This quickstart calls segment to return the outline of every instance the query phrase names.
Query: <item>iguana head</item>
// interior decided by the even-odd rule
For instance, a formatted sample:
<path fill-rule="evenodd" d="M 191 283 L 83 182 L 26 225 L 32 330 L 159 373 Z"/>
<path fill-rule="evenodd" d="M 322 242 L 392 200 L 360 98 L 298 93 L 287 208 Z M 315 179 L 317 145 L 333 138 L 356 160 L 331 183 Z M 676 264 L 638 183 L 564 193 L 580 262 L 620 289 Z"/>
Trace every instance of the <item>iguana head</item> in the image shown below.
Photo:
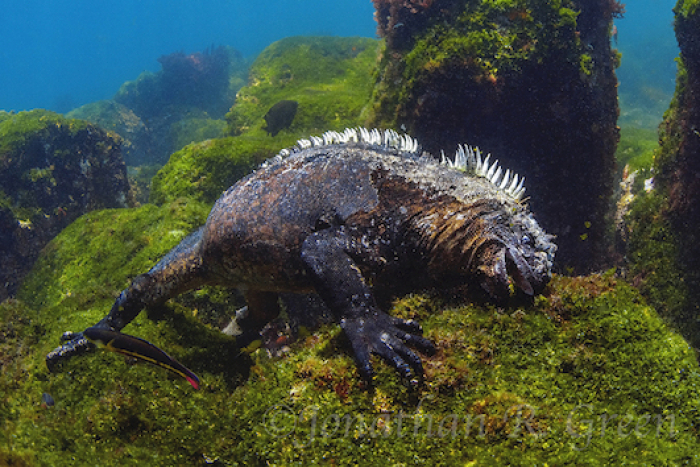
<path fill-rule="evenodd" d="M 550 279 L 556 246 L 553 242 L 553 236 L 546 234 L 539 226 L 530 213 L 522 210 L 511 217 L 507 216 L 496 224 L 491 226 L 483 233 L 482 250 L 472 252 L 478 264 L 477 269 L 481 285 L 497 302 L 509 297 L 511 284 L 529 295 L 540 293 Z"/>

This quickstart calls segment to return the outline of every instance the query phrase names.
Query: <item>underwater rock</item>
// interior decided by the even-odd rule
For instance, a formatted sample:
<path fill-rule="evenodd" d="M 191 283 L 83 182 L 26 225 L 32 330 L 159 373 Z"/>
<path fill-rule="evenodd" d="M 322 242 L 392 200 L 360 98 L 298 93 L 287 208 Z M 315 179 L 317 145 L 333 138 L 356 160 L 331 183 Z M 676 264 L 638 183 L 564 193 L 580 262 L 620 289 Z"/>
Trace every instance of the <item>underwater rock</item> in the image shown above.
<path fill-rule="evenodd" d="M 364 120 L 363 114 L 370 99 L 374 83 L 373 75 L 376 67 L 380 43 L 374 39 L 353 37 L 289 37 L 271 44 L 259 55 L 251 66 L 247 85 L 238 92 L 235 103 L 226 117 L 230 135 L 266 136 L 274 132 L 265 129 L 265 115 L 273 106 L 281 101 L 298 101 L 298 108 L 287 133 L 293 133 L 298 138 L 311 134 L 329 130 L 340 130 L 361 125 Z M 281 143 L 279 150 L 287 143 Z"/>
<path fill-rule="evenodd" d="M 198 143 L 191 144 L 172 154 L 168 161 L 151 180 L 150 203 L 162 204 L 182 198 L 187 199 L 195 199 L 204 203 L 213 204 L 225 190 L 239 179 L 247 175 L 263 161 L 275 155 L 280 149 L 280 145 L 291 145 L 294 141 L 293 137 L 278 141 L 265 137 L 257 138 L 245 136 L 239 136 L 208 140 Z"/>
<path fill-rule="evenodd" d="M 124 83 L 113 99 L 131 109 L 144 120 L 164 117 L 171 113 L 181 113 L 183 109 L 196 109 L 206 112 L 214 118 L 221 118 L 233 102 L 237 90 L 245 81 L 247 74 L 247 62 L 238 51 L 230 47 L 221 46 L 190 54 L 177 52 L 158 58 L 162 68 L 158 73 L 144 73 L 137 80 Z"/>
<path fill-rule="evenodd" d="M 680 0 L 674 10 L 676 14 L 675 27 L 680 50 L 680 64 L 675 99 L 662 125 L 662 147 L 663 153 L 658 164 L 658 183 L 668 192 L 670 205 L 669 209 L 681 236 L 688 245 L 698 245 L 698 228 L 700 224 L 700 180 L 697 175 L 700 171 L 700 93 L 700 15 L 697 2 Z"/>
<path fill-rule="evenodd" d="M 122 139 L 121 149 L 123 158 L 127 165 L 141 165 L 152 159 L 152 151 L 151 146 L 159 144 L 153 140 L 150 130 L 143 121 L 129 108 L 112 100 L 103 100 L 84 105 L 67 113 L 66 118 L 86 120 L 118 134 Z"/>
<path fill-rule="evenodd" d="M 380 66 L 369 125 L 404 129 L 414 135 L 431 151 L 468 141 L 487 153 L 499 154 L 500 161 L 527 177 L 531 206 L 546 229 L 555 234 L 560 248 L 556 266 L 580 272 L 596 268 L 606 263 L 610 245 L 610 199 L 613 187 L 614 152 L 618 137 L 616 122 L 618 111 L 614 70 L 618 57 L 609 45 L 613 17 L 620 15 L 621 5 L 613 0 L 583 0 L 560 2 L 545 0 L 478 2 L 463 0 L 454 1 L 374 0 L 378 28 L 387 45 Z"/>
<path fill-rule="evenodd" d="M 627 252 L 632 280 L 662 315 L 671 321 L 696 348 L 700 348 L 700 226 L 700 114 L 700 4 L 695 0 L 679 0 L 675 7 L 675 29 L 680 49 L 675 95 L 659 128 L 660 149 L 654 154 L 654 188 L 633 203 L 629 219 L 632 230 Z"/>
<path fill-rule="evenodd" d="M 65 227 L 82 214 L 95 209 L 125 207 L 131 203 L 125 165 L 120 154 L 120 140 L 117 136 L 84 121 L 66 119 L 57 114 L 42 109 L 14 114 L 0 112 L 0 240 L 0 300 L 12 295 L 46 243 Z"/>
<path fill-rule="evenodd" d="M 135 80 L 124 83 L 113 99 L 88 104 L 70 112 L 71 118 L 83 118 L 118 133 L 124 140 L 123 150 L 125 161 L 129 166 L 156 165 L 162 166 L 171 153 L 192 142 L 223 136 L 226 125 L 222 117 L 235 101 L 236 92 L 246 83 L 249 62 L 234 48 L 221 46 L 190 54 L 178 52 L 159 58 L 162 68 L 158 73 L 144 72 Z"/>
<path fill-rule="evenodd" d="M 299 102 L 291 100 L 283 100 L 278 102 L 270 108 L 264 117 L 266 124 L 265 130 L 273 137 L 277 135 L 281 130 L 289 128 L 296 114 Z"/>

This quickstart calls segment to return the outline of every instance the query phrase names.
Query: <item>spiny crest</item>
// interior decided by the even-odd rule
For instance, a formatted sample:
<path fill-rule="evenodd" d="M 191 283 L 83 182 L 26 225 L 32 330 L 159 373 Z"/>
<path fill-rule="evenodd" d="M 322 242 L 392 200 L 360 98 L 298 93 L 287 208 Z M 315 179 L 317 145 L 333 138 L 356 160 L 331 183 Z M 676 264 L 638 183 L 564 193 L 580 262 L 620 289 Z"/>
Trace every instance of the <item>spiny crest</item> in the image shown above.
<path fill-rule="evenodd" d="M 333 144 L 345 144 L 353 142 L 357 142 L 370 144 L 396 150 L 400 152 L 417 154 L 420 150 L 417 140 L 407 135 L 399 135 L 395 130 L 386 130 L 359 128 L 347 128 L 342 132 L 330 131 L 326 132 L 320 137 L 311 137 L 307 139 L 298 140 L 295 148 L 283 150 L 279 153 L 282 157 L 286 156 L 297 150 L 302 150 L 313 147 L 318 147 Z"/>
<path fill-rule="evenodd" d="M 478 148 L 475 149 L 466 145 L 459 145 L 453 161 L 445 156 L 443 151 L 442 156 L 441 163 L 455 169 L 471 174 L 485 178 L 510 196 L 517 200 L 521 199 L 525 191 L 524 182 L 524 177 L 519 179 L 517 174 L 507 169 L 504 174 L 502 169 L 498 164 L 498 160 L 489 165 L 490 154 L 482 160 L 480 152 Z"/>
<path fill-rule="evenodd" d="M 294 147 L 280 151 L 278 155 L 264 163 L 263 167 L 279 162 L 284 158 L 294 153 L 310 148 L 336 144 L 345 144 L 355 142 L 364 143 L 398 151 L 398 152 L 416 155 L 420 154 L 420 147 L 417 140 L 406 134 L 402 135 L 393 130 L 385 130 L 361 128 L 347 128 L 343 132 L 331 131 L 326 132 L 320 137 L 314 136 L 307 139 L 300 139 Z M 519 179 L 518 175 L 507 170 L 503 172 L 497 161 L 489 165 L 490 154 L 483 161 L 479 150 L 466 145 L 459 145 L 454 161 L 442 155 L 441 164 L 468 174 L 485 178 L 501 190 L 516 200 L 521 199 L 525 191 L 524 178 Z"/>

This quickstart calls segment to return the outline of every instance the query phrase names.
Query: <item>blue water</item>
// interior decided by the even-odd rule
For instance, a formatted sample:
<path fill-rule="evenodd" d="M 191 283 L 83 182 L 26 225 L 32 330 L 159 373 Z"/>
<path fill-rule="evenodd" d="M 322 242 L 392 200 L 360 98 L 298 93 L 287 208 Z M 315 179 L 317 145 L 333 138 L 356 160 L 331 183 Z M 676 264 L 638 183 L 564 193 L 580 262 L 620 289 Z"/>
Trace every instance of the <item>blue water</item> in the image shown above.
<path fill-rule="evenodd" d="M 144 70 L 156 71 L 160 69 L 158 57 L 177 51 L 189 53 L 203 50 L 212 45 L 231 45 L 247 56 L 254 56 L 272 42 L 292 35 L 326 35 L 375 37 L 376 27 L 373 18 L 374 7 L 370 0 L 271 0 L 249 1 L 122 0 L 115 2 L 87 0 L 22 0 L 3 2 L 0 20 L 0 109 L 17 111 L 40 107 L 63 112 L 92 101 L 111 98 L 123 82 L 135 79 Z"/>
<path fill-rule="evenodd" d="M 203 50 L 212 45 L 231 45 L 247 56 L 253 57 L 273 41 L 292 35 L 326 35 L 375 37 L 374 8 L 370 0 L 265 0 L 254 2 L 215 0 L 200 2 L 177 0 L 125 0 L 118 2 L 99 2 L 84 0 L 25 0 L 4 2 L 0 22 L 0 109 L 19 111 L 39 107 L 64 112 L 89 102 L 111 98 L 123 82 L 134 79 L 144 70 L 159 70 L 158 57 L 177 51 L 189 53 Z M 617 47 L 623 52 L 623 65 L 618 71 L 623 111 L 620 119 L 643 125 L 658 122 L 672 95 L 676 70 L 674 59 L 678 52 L 672 28 L 674 0 L 638 0 L 627 3 L 625 18 L 617 21 L 618 35 Z"/>
<path fill-rule="evenodd" d="M 673 94 L 677 69 L 675 61 L 679 51 L 673 30 L 673 14 L 672 9 L 676 0 L 636 0 L 626 3 L 626 12 L 623 19 L 615 21 L 618 32 L 617 43 L 613 42 L 612 46 L 618 48 L 622 53 L 622 65 L 617 71 L 621 108 L 620 125 L 655 126 L 661 119 L 663 113 L 667 108 Z"/>

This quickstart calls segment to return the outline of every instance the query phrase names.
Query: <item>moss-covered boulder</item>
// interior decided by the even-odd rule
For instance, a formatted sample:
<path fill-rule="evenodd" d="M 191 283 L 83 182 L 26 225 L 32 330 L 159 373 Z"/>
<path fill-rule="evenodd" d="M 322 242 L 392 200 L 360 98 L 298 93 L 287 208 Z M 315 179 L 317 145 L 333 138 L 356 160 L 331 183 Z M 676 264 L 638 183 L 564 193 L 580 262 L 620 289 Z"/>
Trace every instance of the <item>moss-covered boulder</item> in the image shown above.
<path fill-rule="evenodd" d="M 495 1 L 456 0 L 414 1 L 375 0 L 379 30 L 388 43 L 380 64 L 378 84 L 374 92 L 371 122 L 374 126 L 405 127 L 428 149 L 436 155 L 442 149 L 448 152 L 465 141 L 495 155 L 503 165 L 526 177 L 530 204 L 547 231 L 557 235 L 559 267 L 583 271 L 600 266 L 607 258 L 609 243 L 609 199 L 612 194 L 617 111 L 615 67 L 619 56 L 609 47 L 613 15 L 619 15 L 622 5 L 610 0 L 501 0 Z"/>
<path fill-rule="evenodd" d="M 208 140 L 200 143 L 194 143 L 172 154 L 168 162 L 153 178 L 151 182 L 150 201 L 157 204 L 173 201 L 179 198 L 195 199 L 211 205 L 219 198 L 222 193 L 239 179 L 248 174 L 262 162 L 286 146 L 293 144 L 294 139 L 280 134 L 277 138 L 240 136 Z"/>
<path fill-rule="evenodd" d="M 376 40 L 364 38 L 310 37 L 290 37 L 271 44 L 259 55 L 251 67 L 248 84 L 238 92 L 236 103 L 226 117 L 232 135 L 248 134 L 252 136 L 263 136 L 271 132 L 266 130 L 265 115 L 275 104 L 285 100 L 296 101 L 298 105 L 293 121 L 285 131 L 298 137 L 357 126 L 363 123 L 363 111 L 370 97 L 374 82 L 373 73 L 376 67 L 379 44 Z"/>
<path fill-rule="evenodd" d="M 72 221 L 88 211 L 110 207 L 126 207 L 130 201 L 129 186 L 120 150 L 121 141 L 118 136 L 84 121 L 64 118 L 57 114 L 42 110 L 16 113 L 0 112 L 0 300 L 12 295 L 45 244 Z"/>
<path fill-rule="evenodd" d="M 147 161 L 151 159 L 151 139 L 149 130 L 140 117 L 127 107 L 112 100 L 103 100 L 84 105 L 71 111 L 66 114 L 66 118 L 87 120 L 119 135 L 122 139 L 122 151 L 125 162 L 130 165 L 139 164 L 139 161 Z"/>
<path fill-rule="evenodd" d="M 696 425 L 700 399 L 700 372 L 691 349 L 683 339 L 671 331 L 634 289 L 608 275 L 577 278 L 556 277 L 545 294 L 531 302 L 500 309 L 417 295 L 396 302 L 392 314 L 419 319 L 438 350 L 434 357 L 424 357 L 426 381 L 418 387 L 406 387 L 394 371 L 380 362 L 374 388 L 363 383 L 349 353 L 349 346 L 334 324 L 300 339 L 278 358 L 261 349 L 250 357 L 239 353 L 234 342 L 198 320 L 199 310 L 176 301 L 138 317 L 125 331 L 156 343 L 201 376 L 202 388 L 198 391 L 158 367 L 131 364 L 113 353 L 97 352 L 67 361 L 59 373 L 48 374 L 43 361 L 64 330 L 80 330 L 101 318 L 129 279 L 147 268 L 205 218 L 207 209 L 198 203 L 184 202 L 127 210 L 108 210 L 84 215 L 52 241 L 25 284 L 19 300 L 3 302 L 0 313 L 0 460 L 17 465 L 152 465 L 349 464 L 353 462 L 411 464 L 559 465 L 668 464 L 691 462 L 700 447 Z"/>

